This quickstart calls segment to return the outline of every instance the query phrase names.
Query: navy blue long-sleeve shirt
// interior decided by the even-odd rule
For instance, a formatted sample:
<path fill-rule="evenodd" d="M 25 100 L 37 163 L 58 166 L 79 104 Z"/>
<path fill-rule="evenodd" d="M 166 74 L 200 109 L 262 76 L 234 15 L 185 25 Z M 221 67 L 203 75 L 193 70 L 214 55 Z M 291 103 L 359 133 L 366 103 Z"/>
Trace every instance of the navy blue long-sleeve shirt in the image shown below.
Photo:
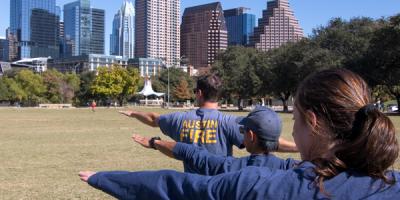
<path fill-rule="evenodd" d="M 267 167 L 271 169 L 283 169 L 283 170 L 292 168 L 298 162 L 293 159 L 289 159 L 285 160 L 278 158 L 272 154 L 268 154 L 252 155 L 244 157 L 238 158 L 227 156 L 216 155 L 209 152 L 204 148 L 178 142 L 175 146 L 173 150 L 174 157 L 179 160 L 182 160 L 187 168 L 190 169 L 191 173 L 195 173 L 203 175 L 207 175 L 211 176 L 223 173 L 238 171 L 248 166 L 256 166 Z"/>
<path fill-rule="evenodd" d="M 89 178 L 88 183 L 92 186 L 105 192 L 119 199 L 172 199 L 176 200 L 185 199 L 195 200 L 212 199 L 328 199 L 327 194 L 322 193 L 315 185 L 314 180 L 316 176 L 313 171 L 314 165 L 308 162 L 304 162 L 300 166 L 287 170 L 270 169 L 266 167 L 247 167 L 239 171 L 212 176 L 208 176 L 172 171 L 140 172 L 99 172 Z M 381 180 L 372 178 L 359 173 L 355 171 L 347 171 L 339 174 L 331 179 L 324 181 L 325 192 L 329 194 L 331 199 L 400 199 L 400 194 L 399 173 L 392 171 L 387 173 L 387 176 L 394 178 L 397 182 L 393 185 L 387 185 Z"/>

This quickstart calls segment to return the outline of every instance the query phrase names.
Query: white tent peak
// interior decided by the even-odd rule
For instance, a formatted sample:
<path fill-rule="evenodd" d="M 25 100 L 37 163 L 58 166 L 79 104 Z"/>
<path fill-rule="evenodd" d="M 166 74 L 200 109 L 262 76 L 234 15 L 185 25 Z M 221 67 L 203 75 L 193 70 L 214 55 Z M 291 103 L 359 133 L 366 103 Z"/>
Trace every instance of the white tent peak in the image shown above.
<path fill-rule="evenodd" d="M 143 95 L 147 97 L 148 96 L 154 95 L 158 97 L 163 96 L 166 94 L 164 93 L 159 93 L 154 91 L 152 87 L 151 79 L 147 77 L 145 77 L 144 86 L 144 87 L 141 92 L 137 93 Z"/>

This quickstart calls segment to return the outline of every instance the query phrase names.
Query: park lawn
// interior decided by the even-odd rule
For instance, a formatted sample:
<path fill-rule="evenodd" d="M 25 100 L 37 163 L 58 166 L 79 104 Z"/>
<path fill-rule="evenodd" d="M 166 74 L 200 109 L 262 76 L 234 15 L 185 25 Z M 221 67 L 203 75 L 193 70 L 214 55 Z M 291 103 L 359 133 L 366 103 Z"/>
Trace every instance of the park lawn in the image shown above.
<path fill-rule="evenodd" d="M 182 166 L 180 162 L 170 159 L 156 151 L 143 148 L 131 141 L 130 137 L 133 132 L 147 136 L 160 136 L 166 139 L 157 128 L 151 128 L 142 124 L 135 120 L 122 116 L 113 108 L 102 108 L 93 113 L 88 109 L 80 109 L 60 110 L 1 108 L 0 114 L 0 199 L 111 199 L 110 197 L 80 181 L 77 175 L 80 170 L 125 170 L 129 171 L 169 169 L 182 171 Z M 283 132 L 283 137 L 292 140 L 291 133 L 293 123 L 291 114 L 281 114 L 284 123 Z M 176 110 L 152 109 L 142 109 L 138 110 L 152 111 L 160 113 L 174 112 Z M 400 132 L 400 117 L 392 117 L 398 133 Z M 235 156 L 241 156 L 248 155 L 245 151 L 235 149 Z M 279 154 L 280 157 L 293 157 L 299 159 L 299 154 Z M 235 115 L 246 115 L 246 112 L 231 112 Z M 395 169 L 400 169 L 400 164 L 396 163 Z"/>

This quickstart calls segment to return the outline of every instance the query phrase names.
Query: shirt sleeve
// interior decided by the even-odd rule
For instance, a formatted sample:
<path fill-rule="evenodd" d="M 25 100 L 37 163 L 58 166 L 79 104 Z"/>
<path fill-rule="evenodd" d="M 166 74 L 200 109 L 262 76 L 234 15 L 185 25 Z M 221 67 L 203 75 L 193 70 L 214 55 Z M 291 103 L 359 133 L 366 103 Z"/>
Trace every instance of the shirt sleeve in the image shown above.
<path fill-rule="evenodd" d="M 227 128 L 226 134 L 227 134 L 226 136 L 228 140 L 231 144 L 236 146 L 241 149 L 244 148 L 244 143 L 243 145 L 244 139 L 243 133 L 242 135 L 239 130 L 239 126 L 236 122 L 236 117 L 234 116 L 230 116 L 226 119 L 227 121 L 226 126 L 227 124 L 226 130 Z"/>
<path fill-rule="evenodd" d="M 271 176 L 271 171 L 267 168 L 262 168 L 250 167 L 238 172 L 222 174 L 215 176 L 205 176 L 194 174 L 176 172 L 167 170 L 155 172 L 99 172 L 92 176 L 88 181 L 90 185 L 107 193 L 119 199 L 171 199 L 178 200 L 189 199 L 193 200 L 212 199 L 264 199 L 266 183 Z"/>
<path fill-rule="evenodd" d="M 247 163 L 246 157 L 242 158 L 238 158 L 216 155 L 209 152 L 203 148 L 192 145 L 181 143 L 177 143 L 173 150 L 173 153 L 176 159 L 182 160 L 187 166 L 189 166 L 193 173 L 197 173 L 197 174 L 213 176 L 218 174 L 241 170 L 242 168 L 246 167 Z"/>
<path fill-rule="evenodd" d="M 176 141 L 180 141 L 180 130 L 181 124 L 183 117 L 184 113 L 180 112 L 175 112 L 177 113 L 173 113 L 162 115 L 161 115 L 158 122 L 159 124 L 160 129 L 164 135 L 166 135 Z"/>

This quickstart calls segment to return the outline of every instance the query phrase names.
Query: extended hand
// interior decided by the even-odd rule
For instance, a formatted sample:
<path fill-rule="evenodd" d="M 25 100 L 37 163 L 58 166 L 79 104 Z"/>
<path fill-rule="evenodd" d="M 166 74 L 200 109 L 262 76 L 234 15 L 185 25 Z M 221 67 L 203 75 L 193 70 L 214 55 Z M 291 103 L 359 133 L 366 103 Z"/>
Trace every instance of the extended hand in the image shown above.
<path fill-rule="evenodd" d="M 130 111 L 119 111 L 120 114 L 125 115 L 129 117 L 131 117 L 131 114 L 134 112 Z"/>
<path fill-rule="evenodd" d="M 96 172 L 88 171 L 81 171 L 80 173 L 79 171 L 79 176 L 82 181 L 87 182 L 88 182 L 88 180 L 92 175 L 96 174 Z"/>
<path fill-rule="evenodd" d="M 144 137 L 140 135 L 136 134 L 134 134 L 133 133 L 132 138 L 135 142 L 140 144 L 141 145 L 146 148 L 151 148 L 149 143 L 150 139 L 151 138 Z"/>

